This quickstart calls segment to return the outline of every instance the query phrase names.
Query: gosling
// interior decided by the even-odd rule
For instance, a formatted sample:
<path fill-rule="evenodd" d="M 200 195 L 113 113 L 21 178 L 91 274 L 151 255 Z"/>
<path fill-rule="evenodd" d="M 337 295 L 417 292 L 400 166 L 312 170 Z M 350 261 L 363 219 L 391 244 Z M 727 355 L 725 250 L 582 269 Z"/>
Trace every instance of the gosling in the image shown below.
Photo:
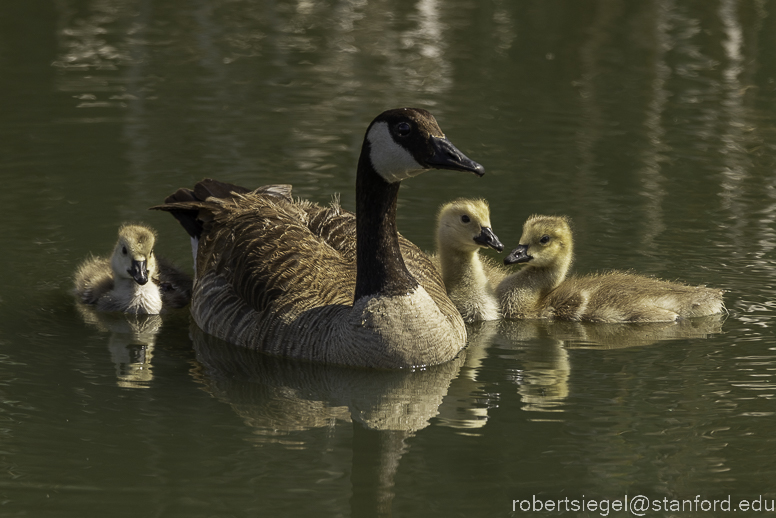
<path fill-rule="evenodd" d="M 437 253 L 432 259 L 442 275 L 447 294 L 461 314 L 465 322 L 469 323 L 479 321 L 496 320 L 500 318 L 499 302 L 495 292 L 496 283 L 508 273 L 501 267 L 479 256 L 479 249 L 490 247 L 498 251 L 503 251 L 503 245 L 492 231 L 488 203 L 481 199 L 458 199 L 441 206 L 438 214 L 437 237 Z"/>
<path fill-rule="evenodd" d="M 74 277 L 74 293 L 80 302 L 92 306 L 99 311 L 155 315 L 170 309 L 181 308 L 188 304 L 191 297 L 192 281 L 190 277 L 163 259 L 157 259 L 153 251 L 156 238 L 155 232 L 146 226 L 136 225 L 124 225 L 119 229 L 118 240 L 110 257 L 92 257 L 84 261 L 78 268 Z"/>
<path fill-rule="evenodd" d="M 573 243 L 569 220 L 565 217 L 534 215 L 525 222 L 520 244 L 504 260 L 505 264 L 525 263 L 525 267 L 502 280 L 496 290 L 504 317 L 524 319 L 549 318 L 577 321 L 600 322 L 666 322 L 721 313 L 725 311 L 721 290 L 703 287 L 695 287 L 624 272 L 614 272 L 565 278 L 572 263 Z"/>

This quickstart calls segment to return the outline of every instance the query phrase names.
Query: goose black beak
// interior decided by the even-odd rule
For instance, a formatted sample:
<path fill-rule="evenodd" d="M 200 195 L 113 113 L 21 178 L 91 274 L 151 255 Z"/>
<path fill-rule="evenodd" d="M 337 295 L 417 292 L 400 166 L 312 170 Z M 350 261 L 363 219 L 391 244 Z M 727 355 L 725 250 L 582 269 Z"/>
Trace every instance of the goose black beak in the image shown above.
<path fill-rule="evenodd" d="M 132 260 L 131 264 L 131 268 L 127 270 L 134 280 L 140 285 L 144 285 L 148 282 L 148 278 L 147 265 L 146 261 L 140 261 Z"/>
<path fill-rule="evenodd" d="M 497 237 L 493 232 L 491 228 L 487 227 L 482 227 L 481 232 L 479 236 L 474 237 L 474 241 L 482 246 L 490 247 L 500 252 L 503 251 L 504 247 Z"/>
<path fill-rule="evenodd" d="M 426 162 L 426 166 L 430 168 L 454 170 L 471 172 L 479 176 L 483 176 L 485 171 L 483 166 L 467 157 L 451 143 L 448 139 L 441 137 L 431 137 L 430 142 L 433 154 Z"/>
<path fill-rule="evenodd" d="M 504 260 L 505 265 L 527 262 L 534 258 L 526 252 L 528 252 L 529 245 L 518 245 Z"/>

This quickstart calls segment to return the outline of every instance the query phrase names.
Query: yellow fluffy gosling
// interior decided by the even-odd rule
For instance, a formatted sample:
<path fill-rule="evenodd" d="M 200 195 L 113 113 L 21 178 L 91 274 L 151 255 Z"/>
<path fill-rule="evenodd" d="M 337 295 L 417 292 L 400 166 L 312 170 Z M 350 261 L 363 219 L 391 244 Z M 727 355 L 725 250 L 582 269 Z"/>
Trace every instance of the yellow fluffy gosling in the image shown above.
<path fill-rule="evenodd" d="M 480 248 L 489 247 L 502 252 L 503 246 L 491 229 L 488 203 L 481 199 L 458 199 L 441 206 L 438 216 L 437 235 L 437 255 L 432 258 L 442 274 L 448 295 L 467 323 L 486 320 L 496 320 L 500 318 L 499 303 L 493 287 L 497 284 L 494 280 L 504 276 L 501 267 L 481 258 L 478 253 Z"/>
<path fill-rule="evenodd" d="M 139 225 L 124 225 L 119 230 L 118 240 L 110 257 L 92 257 L 86 260 L 78 267 L 74 279 L 74 291 L 79 301 L 94 306 L 97 311 L 113 311 L 137 314 L 158 314 L 168 309 L 184 307 L 190 300 L 192 283 L 191 278 L 164 260 L 156 258 L 153 250 L 156 236 L 152 229 Z"/>
<path fill-rule="evenodd" d="M 505 278 L 496 288 L 504 318 L 553 318 L 578 321 L 603 322 L 656 322 L 718 314 L 725 311 L 721 290 L 703 287 L 695 287 L 622 272 L 615 272 L 565 278 L 572 262 L 573 248 L 572 234 L 568 219 L 564 217 L 533 215 L 526 221 L 519 246 L 504 260 L 505 264 L 524 263 L 523 269 Z"/>

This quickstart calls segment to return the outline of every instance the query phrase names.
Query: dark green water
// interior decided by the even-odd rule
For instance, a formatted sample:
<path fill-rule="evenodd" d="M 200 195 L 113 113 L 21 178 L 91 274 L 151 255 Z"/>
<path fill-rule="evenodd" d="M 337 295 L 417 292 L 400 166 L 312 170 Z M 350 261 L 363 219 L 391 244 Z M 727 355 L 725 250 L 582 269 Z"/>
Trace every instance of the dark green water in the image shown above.
<path fill-rule="evenodd" d="M 773 331 L 776 291 L 776 0 L 441 1 L 217 1 L 38 0 L 0 3 L 0 249 L 0 517 L 158 516 L 163 517 L 316 516 L 521 516 L 516 500 L 615 500 L 640 495 L 666 502 L 759 499 L 763 510 L 776 501 L 776 338 Z M 436 207 L 455 196 L 483 196 L 490 201 L 494 229 L 508 248 L 517 244 L 524 219 L 531 213 L 562 213 L 572 217 L 577 240 L 577 273 L 617 268 L 723 288 L 730 316 L 669 326 L 599 326 L 509 322 L 471 327 L 470 347 L 459 360 L 423 372 L 381 373 L 298 364 L 254 355 L 211 340 L 190 326 L 187 312 L 130 324 L 121 317 L 98 320 L 78 311 L 69 294 L 72 272 L 84 256 L 108 253 L 123 221 L 145 221 L 159 231 L 158 253 L 190 266 L 189 239 L 169 215 L 146 210 L 175 189 L 209 176 L 248 186 L 292 182 L 296 194 L 325 204 L 335 192 L 353 210 L 356 159 L 367 123 L 383 109 L 409 105 L 428 108 L 455 145 L 487 168 L 483 178 L 436 170 L 403 183 L 398 222 L 403 234 L 430 251 Z M 685 503 L 684 512 L 656 509 L 646 516 L 711 516 Z M 604 516 L 589 511 L 536 515 Z M 766 515 L 740 509 L 735 516 Z"/>

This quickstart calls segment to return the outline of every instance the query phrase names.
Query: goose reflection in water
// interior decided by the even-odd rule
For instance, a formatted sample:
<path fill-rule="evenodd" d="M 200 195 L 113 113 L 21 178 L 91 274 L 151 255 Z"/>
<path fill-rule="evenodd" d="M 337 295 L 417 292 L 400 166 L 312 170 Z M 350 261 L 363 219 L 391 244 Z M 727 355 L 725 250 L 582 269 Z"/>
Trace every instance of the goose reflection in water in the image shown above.
<path fill-rule="evenodd" d="M 109 334 L 108 344 L 111 360 L 115 367 L 118 386 L 126 388 L 148 388 L 153 379 L 152 358 L 157 336 L 162 328 L 162 317 L 158 315 L 144 315 L 117 313 L 108 313 L 98 312 L 84 304 L 76 304 L 76 308 L 85 322 L 97 328 L 100 332 Z"/>
<path fill-rule="evenodd" d="M 232 406 L 235 411 L 262 435 L 266 433 L 287 433 L 329 425 L 336 421 L 353 421 L 368 429 L 401 431 L 411 434 L 428 426 L 432 418 L 436 417 L 453 381 L 458 375 L 466 360 L 464 352 L 448 363 L 424 369 L 393 371 L 328 366 L 274 357 L 229 344 L 203 332 L 193 324 L 190 329 L 197 359 L 203 368 L 197 378 L 211 394 Z"/>
<path fill-rule="evenodd" d="M 408 450 L 407 439 L 428 426 L 434 417 L 463 428 L 483 426 L 485 409 L 467 408 L 476 405 L 473 398 L 458 397 L 477 388 L 471 379 L 456 380 L 467 361 L 466 350 L 451 362 L 421 370 L 390 371 L 329 366 L 274 357 L 229 344 L 209 335 L 192 325 L 190 330 L 199 367 L 194 375 L 210 394 L 231 406 L 235 413 L 251 428 L 258 443 L 277 442 L 294 448 L 305 447 L 297 441 L 310 436 L 295 433 L 315 428 L 329 427 L 332 435 L 347 428 L 341 424 L 352 423 L 352 464 L 335 467 L 336 472 L 351 473 L 353 513 L 374 516 L 389 514 L 393 495 L 394 477 L 402 457 Z"/>

